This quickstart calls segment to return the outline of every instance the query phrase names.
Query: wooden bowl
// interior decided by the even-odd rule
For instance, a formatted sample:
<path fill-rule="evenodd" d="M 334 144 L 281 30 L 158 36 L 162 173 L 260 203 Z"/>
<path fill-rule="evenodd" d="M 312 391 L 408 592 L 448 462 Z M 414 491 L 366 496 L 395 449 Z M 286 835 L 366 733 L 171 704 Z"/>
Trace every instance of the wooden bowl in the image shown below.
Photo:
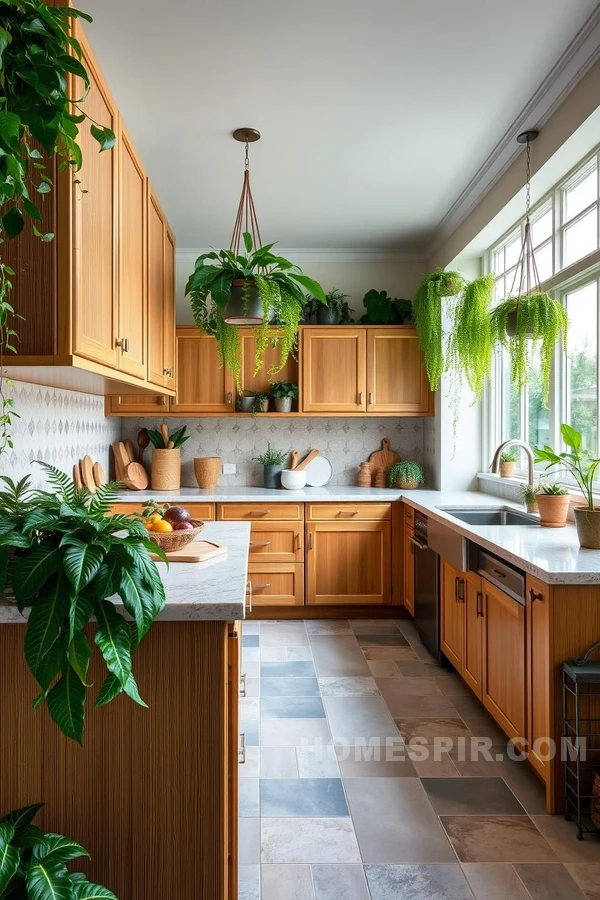
<path fill-rule="evenodd" d="M 149 531 L 148 534 L 149 538 L 165 552 L 172 552 L 183 548 L 196 539 L 198 535 L 205 526 L 205 523 L 195 520 L 190 520 L 194 527 L 193 529 L 181 530 L 175 530 L 171 532 L 162 533 Z"/>

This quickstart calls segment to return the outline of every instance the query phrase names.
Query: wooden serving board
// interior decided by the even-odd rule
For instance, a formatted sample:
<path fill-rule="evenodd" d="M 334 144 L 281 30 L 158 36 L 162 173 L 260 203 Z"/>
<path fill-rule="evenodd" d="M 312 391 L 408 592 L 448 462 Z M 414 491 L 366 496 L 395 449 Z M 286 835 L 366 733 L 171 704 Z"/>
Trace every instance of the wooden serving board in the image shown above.
<path fill-rule="evenodd" d="M 177 562 L 198 563 L 224 554 L 228 551 L 226 546 L 218 544 L 205 540 L 194 541 L 179 550 L 166 553 L 167 559 L 171 562 Z M 151 554 L 152 558 L 159 559 L 156 555 Z"/>
<path fill-rule="evenodd" d="M 392 466 L 401 459 L 397 453 L 389 449 L 389 440 L 385 437 L 382 441 L 382 446 L 381 450 L 372 453 L 369 459 L 371 467 L 371 472 L 374 479 L 378 472 L 383 471 L 386 477 L 386 485 L 387 483 L 387 476 Z"/>

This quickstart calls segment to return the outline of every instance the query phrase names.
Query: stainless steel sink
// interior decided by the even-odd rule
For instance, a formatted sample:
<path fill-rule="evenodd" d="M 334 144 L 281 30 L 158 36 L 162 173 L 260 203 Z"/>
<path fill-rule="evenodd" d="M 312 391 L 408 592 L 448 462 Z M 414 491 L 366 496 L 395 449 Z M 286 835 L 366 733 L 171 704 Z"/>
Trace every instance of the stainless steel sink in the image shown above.
<path fill-rule="evenodd" d="M 505 506 L 483 507 L 459 507 L 441 506 L 437 507 L 455 518 L 468 524 L 484 526 L 496 525 L 505 526 L 530 526 L 539 525 L 539 520 L 536 516 Z"/>

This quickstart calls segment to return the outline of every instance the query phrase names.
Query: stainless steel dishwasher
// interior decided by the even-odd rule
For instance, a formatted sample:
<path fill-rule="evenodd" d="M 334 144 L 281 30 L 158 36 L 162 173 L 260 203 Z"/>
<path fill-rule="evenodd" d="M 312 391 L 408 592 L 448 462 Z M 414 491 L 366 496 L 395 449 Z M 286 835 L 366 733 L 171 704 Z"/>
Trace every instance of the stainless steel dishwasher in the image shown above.
<path fill-rule="evenodd" d="M 424 644 L 437 661 L 441 661 L 439 611 L 439 556 L 428 544 L 428 518 L 421 513 L 415 510 L 414 525 L 414 536 L 410 537 L 414 558 L 414 621 Z"/>

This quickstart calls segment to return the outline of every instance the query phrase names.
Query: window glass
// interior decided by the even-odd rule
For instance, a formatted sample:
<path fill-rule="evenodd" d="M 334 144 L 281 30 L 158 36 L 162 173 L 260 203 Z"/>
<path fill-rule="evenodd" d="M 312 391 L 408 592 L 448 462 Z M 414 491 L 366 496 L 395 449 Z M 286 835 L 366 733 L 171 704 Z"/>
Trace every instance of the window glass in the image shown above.
<path fill-rule="evenodd" d="M 507 351 L 502 351 L 501 363 L 502 407 L 502 424 L 501 437 L 503 441 L 508 439 L 521 437 L 521 407 L 519 390 L 513 382 L 510 376 L 510 360 Z"/>
<path fill-rule="evenodd" d="M 598 210 L 595 208 L 564 230 L 564 256 L 563 265 L 567 266 L 578 260 L 597 249 L 598 245 Z"/>
<path fill-rule="evenodd" d="M 536 247 L 552 236 L 553 224 L 553 215 L 552 206 L 547 211 L 532 221 L 531 228 L 532 239 L 534 247 Z"/>
<path fill-rule="evenodd" d="M 598 185 L 596 164 L 592 169 L 583 177 L 571 187 L 565 189 L 564 196 L 564 210 L 565 216 L 564 221 L 568 221 L 577 215 L 598 199 Z"/>
<path fill-rule="evenodd" d="M 529 371 L 529 382 L 527 388 L 528 431 L 527 440 L 531 446 L 543 445 L 550 442 L 550 425 L 549 410 L 544 407 L 543 388 L 539 344 L 531 351 L 531 365 Z"/>
<path fill-rule="evenodd" d="M 582 433 L 584 447 L 595 455 L 598 448 L 598 386 L 597 375 L 598 353 L 598 282 L 595 281 L 566 295 L 566 305 L 570 323 L 568 340 L 567 387 L 567 409 L 568 421 L 574 428 Z"/>
<path fill-rule="evenodd" d="M 543 246 L 534 250 L 534 256 L 540 281 L 542 282 L 551 277 L 553 273 L 553 247 L 551 241 Z"/>
<path fill-rule="evenodd" d="M 522 239 L 520 231 L 515 238 L 508 243 L 505 248 L 505 265 L 508 269 L 515 266 L 518 261 L 522 245 Z"/>
<path fill-rule="evenodd" d="M 505 295 L 505 280 L 503 275 L 496 280 L 494 290 L 493 304 L 496 305 L 504 299 Z"/>

